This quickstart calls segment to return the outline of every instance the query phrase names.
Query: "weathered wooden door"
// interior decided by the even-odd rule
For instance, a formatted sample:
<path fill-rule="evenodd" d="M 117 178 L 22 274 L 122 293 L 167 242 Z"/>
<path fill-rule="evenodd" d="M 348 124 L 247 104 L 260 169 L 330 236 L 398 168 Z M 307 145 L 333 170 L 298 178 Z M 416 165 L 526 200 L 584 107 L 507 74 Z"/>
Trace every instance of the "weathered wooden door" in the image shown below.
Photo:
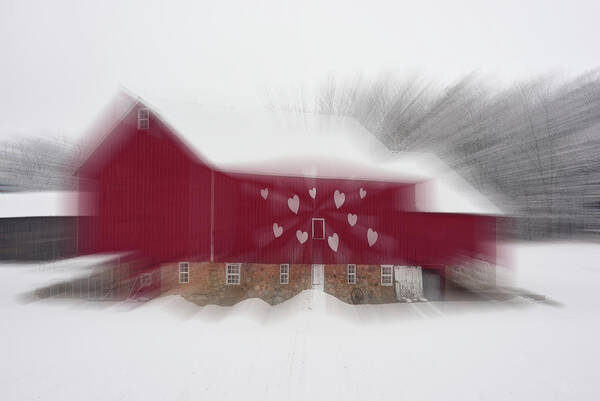
<path fill-rule="evenodd" d="M 396 296 L 398 300 L 409 300 L 411 301 L 423 299 L 423 287 L 422 270 L 420 266 L 394 266 L 394 272 Z"/>

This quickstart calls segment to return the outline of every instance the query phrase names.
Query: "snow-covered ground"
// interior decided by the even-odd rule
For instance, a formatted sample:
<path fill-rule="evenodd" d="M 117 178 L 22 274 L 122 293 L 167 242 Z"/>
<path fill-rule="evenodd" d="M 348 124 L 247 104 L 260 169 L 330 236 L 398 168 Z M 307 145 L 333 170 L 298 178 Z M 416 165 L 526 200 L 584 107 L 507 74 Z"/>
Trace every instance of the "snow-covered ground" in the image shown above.
<path fill-rule="evenodd" d="M 600 246 L 589 243 L 514 245 L 515 285 L 547 296 L 552 302 L 542 303 L 520 297 L 506 302 L 430 303 L 350 306 L 326 295 L 308 291 L 274 308 L 257 299 L 247 300 L 231 308 L 212 306 L 200 308 L 174 295 L 146 303 L 100 303 L 56 299 L 23 303 L 19 295 L 46 281 L 51 274 L 62 274 L 59 264 L 27 266 L 0 265 L 0 400 L 345 400 L 600 400 L 600 297 L 597 290 L 600 278 Z"/>

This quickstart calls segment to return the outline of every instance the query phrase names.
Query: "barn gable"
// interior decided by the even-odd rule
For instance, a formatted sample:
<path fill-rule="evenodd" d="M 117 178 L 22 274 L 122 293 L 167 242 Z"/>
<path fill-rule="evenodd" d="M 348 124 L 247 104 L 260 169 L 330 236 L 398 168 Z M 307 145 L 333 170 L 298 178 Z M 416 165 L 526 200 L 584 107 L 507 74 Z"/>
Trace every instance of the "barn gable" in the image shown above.
<path fill-rule="evenodd" d="M 201 159 L 196 153 L 175 134 L 173 129 L 140 98 L 134 98 L 125 93 L 120 93 L 117 97 L 120 103 L 120 115 L 116 116 L 119 112 L 113 110 L 110 115 L 101 116 L 100 121 L 96 123 L 99 127 L 91 133 L 88 142 L 92 152 L 84 158 L 84 162 L 74 174 L 86 178 L 95 178 L 104 167 L 108 165 L 126 149 L 131 147 L 129 141 L 144 141 L 145 137 L 175 151 L 180 153 L 180 157 L 196 163 L 207 164 L 206 160 Z M 138 126 L 140 122 L 139 115 L 144 110 L 148 110 L 147 127 L 142 129 Z M 129 100 L 124 102 L 123 97 Z"/>

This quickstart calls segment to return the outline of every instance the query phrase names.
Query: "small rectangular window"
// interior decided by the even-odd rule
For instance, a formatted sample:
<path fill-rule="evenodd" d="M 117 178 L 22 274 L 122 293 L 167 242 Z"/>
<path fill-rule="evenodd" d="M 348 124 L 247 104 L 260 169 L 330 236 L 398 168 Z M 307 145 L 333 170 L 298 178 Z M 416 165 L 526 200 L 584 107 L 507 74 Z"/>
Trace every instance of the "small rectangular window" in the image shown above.
<path fill-rule="evenodd" d="M 180 262 L 179 265 L 179 283 L 189 283 L 189 263 L 187 262 Z"/>
<path fill-rule="evenodd" d="M 150 286 L 152 283 L 152 273 L 142 273 L 140 277 L 140 288 Z"/>
<path fill-rule="evenodd" d="M 381 268 L 381 285 L 386 286 L 391 286 L 393 282 L 393 266 L 391 265 L 382 265 Z"/>
<path fill-rule="evenodd" d="M 241 268 L 241 264 L 227 264 L 226 267 L 226 284 L 229 285 L 239 285 L 240 283 Z"/>
<path fill-rule="evenodd" d="M 350 284 L 356 284 L 356 265 L 354 264 L 348 264 L 347 267 L 347 283 Z"/>
<path fill-rule="evenodd" d="M 142 108 L 138 109 L 138 129 L 140 129 L 145 130 L 149 128 L 149 109 L 147 108 Z"/>
<path fill-rule="evenodd" d="M 325 239 L 325 222 L 324 218 L 313 218 L 312 221 L 312 238 L 315 239 Z"/>
<path fill-rule="evenodd" d="M 289 282 L 289 264 L 281 264 L 280 267 L 280 284 L 288 284 Z"/>

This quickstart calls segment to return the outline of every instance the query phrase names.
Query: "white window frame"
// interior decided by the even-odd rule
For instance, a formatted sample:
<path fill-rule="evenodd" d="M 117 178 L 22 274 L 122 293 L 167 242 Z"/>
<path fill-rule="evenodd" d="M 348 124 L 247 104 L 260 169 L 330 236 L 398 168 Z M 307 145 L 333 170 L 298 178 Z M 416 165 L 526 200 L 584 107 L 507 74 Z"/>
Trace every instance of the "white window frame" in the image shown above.
<path fill-rule="evenodd" d="M 356 284 L 356 264 L 348 264 L 347 267 L 347 284 Z"/>
<path fill-rule="evenodd" d="M 149 108 L 139 108 L 138 110 L 137 119 L 137 123 L 138 129 L 143 130 L 147 130 L 149 127 L 149 122 L 150 112 Z"/>
<path fill-rule="evenodd" d="M 325 232 L 325 219 L 323 218 L 312 218 L 312 239 L 323 240 L 324 240 L 326 235 Z M 322 229 L 323 237 L 321 238 L 315 238 L 315 221 L 321 221 L 322 223 Z"/>
<path fill-rule="evenodd" d="M 180 262 L 178 266 L 179 267 L 178 274 L 179 283 L 184 284 L 190 283 L 189 282 L 189 272 L 190 274 L 189 267 L 189 262 Z"/>
<path fill-rule="evenodd" d="M 152 273 L 142 273 L 140 276 L 140 288 L 147 287 L 152 285 Z"/>
<path fill-rule="evenodd" d="M 285 285 L 289 284 L 289 273 L 290 265 L 288 264 L 280 264 L 280 283 L 281 285 Z"/>
<path fill-rule="evenodd" d="M 393 284 L 393 265 L 381 265 L 381 285 L 384 286 L 392 286 Z M 389 273 L 384 273 L 385 269 L 389 269 Z M 389 278 L 389 283 L 388 281 Z"/>
<path fill-rule="evenodd" d="M 241 263 L 227 263 L 225 269 L 225 277 L 226 285 L 240 285 L 241 281 Z M 237 272 L 235 271 L 237 268 Z"/>

